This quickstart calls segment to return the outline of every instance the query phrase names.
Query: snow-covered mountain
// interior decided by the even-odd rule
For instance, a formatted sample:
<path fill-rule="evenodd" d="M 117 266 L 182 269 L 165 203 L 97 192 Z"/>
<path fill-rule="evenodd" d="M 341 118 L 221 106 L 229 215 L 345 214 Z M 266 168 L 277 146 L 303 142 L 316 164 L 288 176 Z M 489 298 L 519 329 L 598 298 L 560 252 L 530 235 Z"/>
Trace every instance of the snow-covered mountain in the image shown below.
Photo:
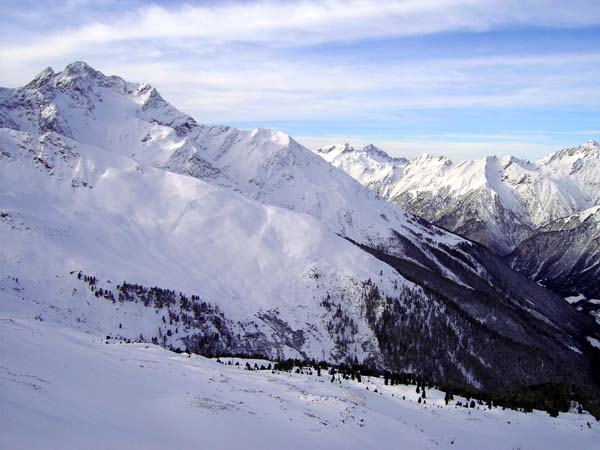
<path fill-rule="evenodd" d="M 564 300 L 513 271 L 488 249 L 437 227 L 394 206 L 283 133 L 261 129 L 245 131 L 223 126 L 204 126 L 167 103 L 153 87 L 106 76 L 80 61 L 57 73 L 48 68 L 22 89 L 0 89 L 0 210 L 3 310 L 13 314 L 55 321 L 83 330 L 193 350 L 205 354 L 260 354 L 270 358 L 298 357 L 341 362 L 359 361 L 376 367 L 416 372 L 444 382 L 481 388 L 504 388 L 553 381 L 595 386 L 592 361 L 595 356 L 587 338 L 600 335 L 596 323 L 571 308 Z M 370 153 L 383 159 L 384 155 L 371 147 Z"/>
<path fill-rule="evenodd" d="M 600 299 L 600 205 L 581 212 L 552 222 L 535 230 L 532 235 L 523 241 L 511 254 L 507 255 L 507 259 L 514 268 L 542 284 L 566 296 L 582 294 L 591 299 Z"/>
<path fill-rule="evenodd" d="M 328 147 L 315 152 L 333 165 L 342 169 L 366 186 L 377 192 L 384 198 L 403 207 L 409 211 L 448 229 L 481 243 L 500 253 L 507 253 L 512 250 L 535 229 L 566 216 L 577 213 L 600 203 L 600 145 L 592 140 L 581 146 L 560 150 L 535 163 L 512 157 L 489 157 L 455 164 L 446 158 L 423 155 L 411 160 L 392 158 L 379 149 L 374 153 L 372 145 L 362 149 L 354 149 L 348 145 Z"/>

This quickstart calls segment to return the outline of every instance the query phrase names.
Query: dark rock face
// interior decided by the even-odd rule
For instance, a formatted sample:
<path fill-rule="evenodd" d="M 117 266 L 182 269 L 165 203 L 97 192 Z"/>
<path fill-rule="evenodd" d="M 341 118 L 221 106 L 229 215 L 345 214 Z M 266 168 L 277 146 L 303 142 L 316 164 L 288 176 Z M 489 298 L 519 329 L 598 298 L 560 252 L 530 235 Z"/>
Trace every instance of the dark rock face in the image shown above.
<path fill-rule="evenodd" d="M 416 195 L 409 193 L 405 193 L 390 200 L 412 213 L 432 222 L 441 227 L 484 245 L 500 254 L 504 254 L 513 249 L 515 245 L 527 236 L 533 228 L 530 222 L 504 206 L 499 197 L 492 195 L 489 190 L 483 188 L 466 193 L 458 197 L 449 192 L 442 192 L 435 195 L 429 192 L 421 192 Z"/>
<path fill-rule="evenodd" d="M 472 272 L 456 264 L 455 280 L 450 280 L 433 267 L 421 264 L 419 251 L 409 241 L 398 236 L 388 249 L 361 247 L 394 268 L 405 277 L 423 287 L 425 295 L 414 292 L 404 292 L 397 298 L 381 298 L 376 288 L 368 288 L 365 293 L 365 304 L 367 315 L 378 339 L 381 352 L 389 365 L 397 369 L 409 367 L 432 378 L 459 385 L 469 385 L 487 389 L 505 389 L 547 382 L 578 383 L 588 386 L 595 385 L 594 353 L 586 344 L 586 336 L 595 335 L 600 331 L 593 319 L 578 312 L 562 299 L 517 273 L 506 269 L 502 261 L 484 246 L 474 244 L 469 254 L 493 276 L 488 282 L 473 276 Z M 377 318 L 371 312 L 382 308 L 385 312 Z M 437 258 L 449 258 L 442 252 L 436 252 Z M 399 251 L 408 258 L 393 256 Z"/>
<path fill-rule="evenodd" d="M 556 221 L 537 230 L 505 258 L 512 268 L 530 277 L 539 283 L 564 296 L 582 294 L 589 298 L 600 298 L 600 223 L 596 220 L 600 213 L 596 212 L 583 220 L 577 215 Z"/>

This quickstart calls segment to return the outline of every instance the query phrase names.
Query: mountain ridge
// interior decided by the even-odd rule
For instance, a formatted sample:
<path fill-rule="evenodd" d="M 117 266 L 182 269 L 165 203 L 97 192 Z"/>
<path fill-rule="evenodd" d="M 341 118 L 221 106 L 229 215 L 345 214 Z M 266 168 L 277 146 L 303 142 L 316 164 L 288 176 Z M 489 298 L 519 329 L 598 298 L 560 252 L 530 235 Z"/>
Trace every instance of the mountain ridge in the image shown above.
<path fill-rule="evenodd" d="M 400 163 L 371 158 L 367 152 L 349 147 L 344 152 L 334 151 L 340 147 L 330 146 L 326 153 L 319 149 L 315 152 L 391 202 L 399 205 L 411 212 L 470 239 L 480 242 L 501 254 L 509 253 L 534 230 L 546 224 L 600 204 L 600 145 L 592 140 L 580 146 L 559 150 L 534 163 L 523 159 L 510 156 L 489 156 L 479 159 L 454 163 L 444 156 L 436 157 L 425 154 Z"/>
<path fill-rule="evenodd" d="M 381 368 L 413 371 L 449 382 L 483 388 L 497 388 L 555 380 L 593 384 L 594 372 L 587 336 L 600 336 L 596 325 L 559 298 L 509 269 L 501 260 L 481 246 L 420 219 L 387 202 L 283 133 L 261 129 L 244 131 L 225 126 L 204 126 L 170 105 L 151 87 L 105 76 L 80 62 L 58 73 L 47 71 L 28 88 L 0 91 L 0 117 L 4 196 L 1 225 L 10 238 L 4 253 L 7 271 L 2 283 L 11 308 L 30 314 L 36 312 L 77 327 L 118 332 L 117 323 L 124 321 L 130 338 L 143 332 L 145 339 L 160 339 L 165 346 L 186 346 L 208 354 L 228 348 L 275 357 L 321 358 L 344 363 L 357 357 Z M 193 316 L 189 312 L 189 297 L 199 292 Z M 43 249 L 50 249 L 56 260 L 52 265 Z M 120 296 L 131 285 L 137 294 Z M 144 301 L 153 291 L 157 302 Z M 181 291 L 179 301 L 170 292 Z M 187 316 L 185 327 L 177 320 Z"/>

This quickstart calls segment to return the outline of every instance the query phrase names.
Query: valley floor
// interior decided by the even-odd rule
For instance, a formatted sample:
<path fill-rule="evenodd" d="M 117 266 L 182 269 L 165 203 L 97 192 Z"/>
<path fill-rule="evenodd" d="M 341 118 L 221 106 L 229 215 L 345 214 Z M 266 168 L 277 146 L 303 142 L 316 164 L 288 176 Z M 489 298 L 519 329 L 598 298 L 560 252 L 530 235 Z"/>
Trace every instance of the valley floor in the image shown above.
<path fill-rule="evenodd" d="M 243 366 L 227 365 L 199 356 L 178 355 L 156 346 L 147 344 L 127 344 L 48 323 L 5 314 L 0 316 L 0 448 L 5 449 L 139 449 L 305 449 L 439 449 L 446 448 L 469 449 L 593 449 L 600 443 L 600 424 L 589 414 L 565 413 L 554 419 L 539 410 L 530 414 L 498 409 L 473 409 L 444 404 L 442 391 L 428 390 L 427 404 L 418 404 L 414 386 L 384 386 L 384 380 L 364 377 L 361 383 L 352 381 L 332 382 L 325 371 L 320 378 L 316 375 L 243 370 Z"/>

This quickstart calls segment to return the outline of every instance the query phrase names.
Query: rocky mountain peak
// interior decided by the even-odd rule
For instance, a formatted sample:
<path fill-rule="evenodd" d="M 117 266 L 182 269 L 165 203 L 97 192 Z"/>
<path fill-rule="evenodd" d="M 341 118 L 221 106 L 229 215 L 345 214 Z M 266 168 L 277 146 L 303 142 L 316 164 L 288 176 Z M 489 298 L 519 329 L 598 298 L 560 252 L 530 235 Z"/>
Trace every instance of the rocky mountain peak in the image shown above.
<path fill-rule="evenodd" d="M 31 81 L 24 88 L 31 89 L 35 89 L 39 88 L 48 82 L 52 77 L 55 73 L 51 67 L 48 67 L 41 72 Z"/>
<path fill-rule="evenodd" d="M 76 76 L 82 76 L 96 78 L 105 76 L 101 72 L 93 68 L 84 61 L 77 61 L 67 65 L 61 73 L 65 75 Z"/>

